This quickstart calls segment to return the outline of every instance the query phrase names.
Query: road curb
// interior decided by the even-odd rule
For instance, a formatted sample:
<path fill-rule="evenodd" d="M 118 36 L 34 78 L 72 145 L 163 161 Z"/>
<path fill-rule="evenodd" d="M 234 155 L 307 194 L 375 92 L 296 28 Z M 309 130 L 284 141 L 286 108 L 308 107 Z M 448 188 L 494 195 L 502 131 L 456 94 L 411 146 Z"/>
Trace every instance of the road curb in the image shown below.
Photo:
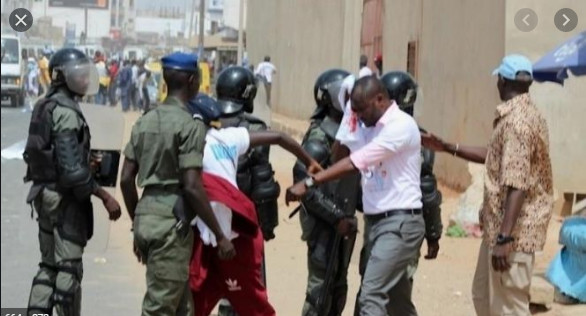
<path fill-rule="evenodd" d="M 283 115 L 276 113 L 272 113 L 271 120 L 271 129 L 277 131 L 284 133 L 301 141 L 310 124 L 309 120 L 301 120 L 293 119 Z"/>

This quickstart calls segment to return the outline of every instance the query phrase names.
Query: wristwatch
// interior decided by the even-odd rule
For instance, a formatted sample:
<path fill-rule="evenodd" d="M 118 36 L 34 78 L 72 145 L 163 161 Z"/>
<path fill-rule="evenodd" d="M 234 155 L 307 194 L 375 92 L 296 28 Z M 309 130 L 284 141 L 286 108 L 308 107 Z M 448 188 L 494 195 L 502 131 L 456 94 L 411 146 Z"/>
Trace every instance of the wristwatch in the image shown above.
<path fill-rule="evenodd" d="M 497 245 L 504 245 L 506 244 L 514 241 L 514 238 L 510 236 L 507 236 L 503 234 L 498 234 L 496 242 Z"/>
<path fill-rule="evenodd" d="M 310 176 L 311 177 L 307 177 L 304 182 L 305 185 L 308 189 L 313 187 L 315 186 L 315 182 L 314 178 Z"/>

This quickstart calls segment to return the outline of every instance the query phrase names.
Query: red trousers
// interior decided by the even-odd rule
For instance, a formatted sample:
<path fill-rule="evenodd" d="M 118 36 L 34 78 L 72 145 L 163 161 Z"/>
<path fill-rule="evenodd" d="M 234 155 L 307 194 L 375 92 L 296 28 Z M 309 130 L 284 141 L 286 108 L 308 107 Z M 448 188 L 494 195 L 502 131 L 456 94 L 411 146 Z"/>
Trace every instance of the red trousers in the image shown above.
<path fill-rule="evenodd" d="M 252 238 L 242 235 L 232 241 L 237 252 L 236 257 L 229 261 L 220 260 L 217 256 L 217 249 L 209 246 L 204 246 L 198 237 L 194 248 L 194 254 L 201 253 L 199 264 L 192 258 L 190 283 L 193 297 L 195 316 L 208 316 L 220 299 L 224 298 L 228 299 L 237 314 L 245 316 L 272 316 L 277 315 L 268 301 L 267 292 L 261 278 L 261 271 L 262 249 L 263 245 L 262 234 L 258 233 L 256 237 Z M 194 277 L 194 272 L 202 267 L 205 269 L 203 281 L 201 275 Z M 196 247 L 201 247 L 200 252 Z M 199 246 L 197 241 L 199 239 Z"/>

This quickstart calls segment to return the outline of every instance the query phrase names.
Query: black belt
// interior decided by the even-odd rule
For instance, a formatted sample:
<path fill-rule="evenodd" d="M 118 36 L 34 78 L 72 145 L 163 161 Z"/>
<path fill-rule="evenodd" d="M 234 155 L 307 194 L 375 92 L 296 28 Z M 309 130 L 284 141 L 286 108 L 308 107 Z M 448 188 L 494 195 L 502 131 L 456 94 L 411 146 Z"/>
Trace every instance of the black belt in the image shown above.
<path fill-rule="evenodd" d="M 378 221 L 385 218 L 397 215 L 418 215 L 422 214 L 422 210 L 420 209 L 398 209 L 394 210 L 390 210 L 379 214 L 368 215 L 365 215 L 366 219 L 370 221 Z"/>
<path fill-rule="evenodd" d="M 178 185 L 169 185 L 165 186 L 157 185 L 149 185 L 144 188 L 143 194 L 150 195 L 165 194 L 163 195 L 170 194 L 178 194 L 180 191 L 180 186 Z"/>

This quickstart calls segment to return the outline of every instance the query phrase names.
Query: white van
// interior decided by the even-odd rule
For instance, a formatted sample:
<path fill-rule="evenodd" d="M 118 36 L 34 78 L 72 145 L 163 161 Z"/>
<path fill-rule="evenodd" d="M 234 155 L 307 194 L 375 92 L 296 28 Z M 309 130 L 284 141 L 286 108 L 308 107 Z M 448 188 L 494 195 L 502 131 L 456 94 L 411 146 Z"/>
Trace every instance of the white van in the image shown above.
<path fill-rule="evenodd" d="M 96 51 L 100 51 L 104 56 L 105 54 L 104 48 L 99 45 L 79 45 L 75 47 L 75 48 L 80 50 L 85 53 L 88 58 L 93 59 L 95 55 Z"/>
<path fill-rule="evenodd" d="M 147 53 L 146 52 L 143 48 L 134 46 L 128 46 L 123 50 L 123 55 L 124 59 L 129 60 L 142 60 L 146 58 L 147 57 Z"/>
<path fill-rule="evenodd" d="M 15 107 L 23 104 L 25 95 L 23 75 L 24 73 L 24 62 L 21 53 L 21 47 L 20 40 L 17 36 L 11 35 L 1 35 L 1 43 L 2 57 L 0 69 L 1 75 L 1 98 L 2 102 L 10 100 L 11 106 Z"/>

